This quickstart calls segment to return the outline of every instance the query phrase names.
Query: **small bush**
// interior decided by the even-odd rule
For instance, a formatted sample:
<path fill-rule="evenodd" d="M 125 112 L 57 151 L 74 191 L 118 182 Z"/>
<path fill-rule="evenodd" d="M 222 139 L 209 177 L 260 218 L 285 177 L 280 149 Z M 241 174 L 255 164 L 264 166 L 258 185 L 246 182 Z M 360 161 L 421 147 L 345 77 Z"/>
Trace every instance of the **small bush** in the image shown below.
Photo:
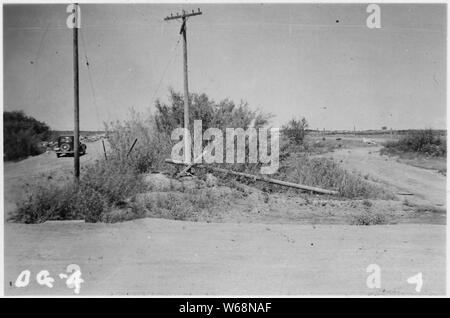
<path fill-rule="evenodd" d="M 389 141 L 384 144 L 385 149 L 389 152 L 414 152 L 436 157 L 441 156 L 446 156 L 446 140 L 437 135 L 433 130 L 429 129 L 425 130 L 420 130 L 412 131 L 403 136 L 397 141 Z"/>
<path fill-rule="evenodd" d="M 374 225 L 379 225 L 386 224 L 388 223 L 386 218 L 383 214 L 379 213 L 377 213 L 363 212 L 362 214 L 355 216 L 353 216 L 351 223 L 353 225 L 361 225 L 365 226 Z"/>
<path fill-rule="evenodd" d="M 303 142 L 308 124 L 305 118 L 300 119 L 302 120 L 297 119 L 293 119 L 288 122 L 287 124 L 282 127 L 281 132 L 282 134 L 288 138 L 291 142 L 295 144 L 299 144 L 303 143 Z"/>
<path fill-rule="evenodd" d="M 87 191 L 91 189 L 101 194 L 101 195 L 107 203 L 111 205 L 120 204 L 120 203 L 134 194 L 139 192 L 143 187 L 141 178 L 137 171 L 135 171 L 133 165 L 121 160 L 113 160 L 109 159 L 108 161 L 102 160 L 88 166 L 84 169 L 80 183 L 82 189 Z"/>
<path fill-rule="evenodd" d="M 18 204 L 18 209 L 10 218 L 11 221 L 26 223 L 39 223 L 44 222 L 49 219 L 54 219 L 58 217 L 72 219 L 80 217 L 74 209 L 73 211 L 73 201 L 75 192 L 71 186 L 59 187 L 52 184 L 42 184 L 32 188 L 32 193 L 30 194 Z"/>
<path fill-rule="evenodd" d="M 103 195 L 98 191 L 90 187 L 82 186 L 80 190 L 76 193 L 74 202 L 73 207 L 76 211 L 79 211 L 78 214 L 84 217 L 85 221 L 90 223 L 94 223 L 99 221 L 103 212 L 107 209 L 107 201 Z"/>
<path fill-rule="evenodd" d="M 32 188 L 30 194 L 18 204 L 17 210 L 9 220 L 24 223 L 41 223 L 50 220 L 69 220 L 84 219 L 88 222 L 95 222 L 105 209 L 106 203 L 101 194 L 94 190 L 83 187 L 77 187 L 72 181 L 62 186 L 58 186 L 51 184 L 38 185 Z"/>
<path fill-rule="evenodd" d="M 127 165 L 120 161 L 99 161 L 83 170 L 82 177 L 78 186 L 72 181 L 62 185 L 58 185 L 51 183 L 46 183 L 32 186 L 29 193 L 18 204 L 18 208 L 11 218 L 11 221 L 26 223 L 40 223 L 49 220 L 66 220 L 83 219 L 87 222 L 97 222 L 104 219 L 104 214 L 113 209 L 127 204 L 126 200 L 133 196 L 144 188 L 141 179 L 131 166 Z"/>

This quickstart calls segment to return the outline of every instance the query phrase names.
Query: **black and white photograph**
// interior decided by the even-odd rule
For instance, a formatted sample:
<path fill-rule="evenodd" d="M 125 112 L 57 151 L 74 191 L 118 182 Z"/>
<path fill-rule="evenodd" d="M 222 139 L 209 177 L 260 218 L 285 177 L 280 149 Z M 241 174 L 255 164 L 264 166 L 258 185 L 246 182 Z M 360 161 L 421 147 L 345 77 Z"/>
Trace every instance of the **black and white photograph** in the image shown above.
<path fill-rule="evenodd" d="M 42 2 L 3 0 L 1 6 L 2 49 L 3 167 L 2 189 L 3 295 L 7 297 L 187 297 L 175 311 L 213 316 L 221 312 L 271 312 L 270 297 L 414 297 L 447 296 L 447 216 L 446 212 L 447 122 L 447 2 L 437 2 L 253 2 L 182 1 L 169 3 L 145 1 L 76 2 Z M 239 297 L 217 306 L 189 304 L 189 297 Z M 266 301 L 244 302 L 240 297 L 266 297 Z"/>

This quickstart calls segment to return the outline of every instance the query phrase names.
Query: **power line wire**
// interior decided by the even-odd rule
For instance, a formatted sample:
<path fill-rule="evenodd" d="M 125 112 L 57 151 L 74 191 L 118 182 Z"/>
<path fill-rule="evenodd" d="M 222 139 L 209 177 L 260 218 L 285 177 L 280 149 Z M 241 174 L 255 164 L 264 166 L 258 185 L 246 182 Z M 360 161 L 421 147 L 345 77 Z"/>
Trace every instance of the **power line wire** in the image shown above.
<path fill-rule="evenodd" d="M 160 79 L 156 89 L 151 100 L 152 102 L 153 103 L 158 91 L 159 91 L 160 88 L 163 80 L 169 67 L 177 53 L 176 48 L 177 48 L 179 43 L 180 43 L 181 37 L 181 35 L 179 35 L 176 44 L 172 50 L 174 54 L 172 54 L 166 66 Z"/>
<path fill-rule="evenodd" d="M 39 91 L 37 87 L 37 82 L 38 84 L 37 77 L 37 69 L 38 63 L 41 53 L 44 41 L 49 29 L 50 23 L 49 23 L 43 34 L 40 40 L 37 52 L 36 51 L 36 55 L 33 61 L 32 61 L 34 64 L 34 76 L 35 92 L 36 96 L 35 97 L 36 102 L 38 102 L 39 98 Z"/>
<path fill-rule="evenodd" d="M 258 22 L 245 22 L 223 23 L 218 22 L 212 23 L 203 23 L 196 23 L 196 27 L 205 27 L 209 28 L 214 27 L 256 27 L 267 26 L 280 27 L 287 26 L 297 28 L 332 28 L 336 29 L 343 28 L 355 28 L 368 29 L 365 23 L 357 24 L 312 24 L 285 22 L 266 22 L 262 23 Z M 144 29 L 153 28 L 161 26 L 161 22 L 150 22 L 146 23 L 127 23 L 119 25 L 83 25 L 83 28 L 88 29 Z M 388 27 L 383 27 L 378 30 L 389 31 L 424 32 L 441 33 L 445 33 L 445 30 L 424 27 L 390 26 Z M 33 31 L 45 30 L 45 27 L 26 26 L 22 27 L 6 26 L 4 30 L 29 30 Z M 63 30 L 67 28 L 66 26 L 50 27 L 49 30 Z"/>
<path fill-rule="evenodd" d="M 93 98 L 93 101 L 97 119 L 97 124 L 101 123 L 100 122 L 100 117 L 98 109 L 97 100 L 92 77 L 89 60 L 88 58 L 87 51 L 86 43 L 84 39 L 84 36 L 82 32 L 81 28 L 79 29 L 83 46 L 84 53 L 88 72 L 88 77 L 91 90 Z"/>

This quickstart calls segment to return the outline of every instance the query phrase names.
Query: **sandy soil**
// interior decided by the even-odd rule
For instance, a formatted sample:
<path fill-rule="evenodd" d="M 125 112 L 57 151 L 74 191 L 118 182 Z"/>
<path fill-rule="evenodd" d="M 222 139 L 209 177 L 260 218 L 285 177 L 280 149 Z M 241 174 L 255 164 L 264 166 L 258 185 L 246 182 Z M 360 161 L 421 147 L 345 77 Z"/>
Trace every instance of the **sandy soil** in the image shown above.
<path fill-rule="evenodd" d="M 335 159 L 341 163 L 347 169 L 359 172 L 364 175 L 368 175 L 373 179 L 384 184 L 389 187 L 396 193 L 410 193 L 413 195 L 404 195 L 403 197 L 413 204 L 428 205 L 442 207 L 446 207 L 446 177 L 436 171 L 416 167 L 399 162 L 394 158 L 386 156 L 380 156 L 379 152 L 381 147 L 344 149 L 340 149 L 326 155 Z"/>
<path fill-rule="evenodd" d="M 196 295 L 209 294 L 221 295 L 242 294 L 295 295 L 304 294 L 378 294 L 385 295 L 416 294 L 414 285 L 407 284 L 406 279 L 422 271 L 424 283 L 420 294 L 445 294 L 445 225 L 403 225 L 362 227 L 335 225 L 320 225 L 316 226 L 264 224 L 196 223 L 155 219 L 144 219 L 120 224 L 49 223 L 37 225 L 7 224 L 5 236 L 5 293 L 12 295 L 46 294 L 69 295 L 73 293 L 57 275 L 65 272 L 67 265 L 74 263 L 80 266 L 84 282 L 81 286 L 81 295 L 116 294 L 192 294 Z M 381 288 L 377 290 L 367 288 L 366 283 L 367 276 L 366 269 L 369 264 L 378 264 L 381 268 Z M 55 279 L 54 288 L 38 285 L 34 278 L 37 273 L 46 268 Z M 19 289 L 13 285 L 21 270 L 31 270 L 32 278 L 30 285 Z"/>

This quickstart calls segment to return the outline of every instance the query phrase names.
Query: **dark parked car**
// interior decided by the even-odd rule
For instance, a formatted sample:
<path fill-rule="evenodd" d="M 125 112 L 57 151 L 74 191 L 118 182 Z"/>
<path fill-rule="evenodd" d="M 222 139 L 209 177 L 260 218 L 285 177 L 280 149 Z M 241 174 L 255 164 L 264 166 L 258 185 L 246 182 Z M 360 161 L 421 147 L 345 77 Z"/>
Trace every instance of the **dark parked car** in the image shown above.
<path fill-rule="evenodd" d="M 74 136 L 59 136 L 57 141 L 57 145 L 54 149 L 58 158 L 61 156 L 68 155 L 74 155 Z M 79 149 L 79 151 L 80 155 L 84 155 L 86 152 L 86 145 L 80 142 Z"/>

